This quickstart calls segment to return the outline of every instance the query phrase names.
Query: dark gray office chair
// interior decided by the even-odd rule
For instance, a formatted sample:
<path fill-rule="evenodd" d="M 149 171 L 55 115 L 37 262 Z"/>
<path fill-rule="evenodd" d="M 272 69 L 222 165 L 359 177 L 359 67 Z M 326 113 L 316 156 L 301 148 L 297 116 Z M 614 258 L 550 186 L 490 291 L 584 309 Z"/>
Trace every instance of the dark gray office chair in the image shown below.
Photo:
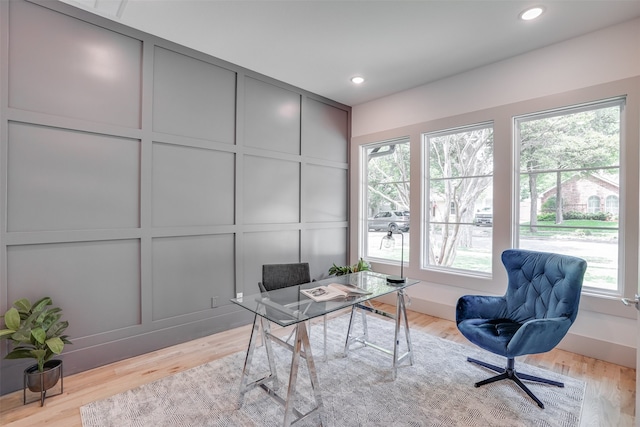
<path fill-rule="evenodd" d="M 259 282 L 259 287 L 261 292 L 267 292 L 273 290 L 297 285 L 311 282 L 309 264 L 307 263 L 291 263 L 289 264 L 265 264 L 262 268 L 262 282 Z"/>
<path fill-rule="evenodd" d="M 261 292 L 268 292 L 274 290 L 311 282 L 309 264 L 307 263 L 289 263 L 287 264 L 265 264 L 262 268 L 262 281 L 258 283 Z M 324 317 L 324 358 L 326 361 L 326 337 L 327 333 L 326 328 L 326 314 Z M 289 341 L 293 335 L 293 331 L 286 340 Z M 309 336 L 311 326 L 309 323 Z"/>

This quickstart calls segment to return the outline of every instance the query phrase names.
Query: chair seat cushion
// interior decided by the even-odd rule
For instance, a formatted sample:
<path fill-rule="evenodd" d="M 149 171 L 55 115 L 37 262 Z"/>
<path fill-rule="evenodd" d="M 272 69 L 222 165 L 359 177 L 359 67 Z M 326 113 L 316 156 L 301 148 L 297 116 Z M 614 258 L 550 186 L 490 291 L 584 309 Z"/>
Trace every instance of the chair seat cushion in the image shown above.
<path fill-rule="evenodd" d="M 514 357 L 519 355 L 510 355 L 507 348 L 512 338 L 522 325 L 509 319 L 489 319 L 476 318 L 464 320 L 458 323 L 458 328 L 463 335 L 473 343 L 484 349 L 506 357 Z"/>

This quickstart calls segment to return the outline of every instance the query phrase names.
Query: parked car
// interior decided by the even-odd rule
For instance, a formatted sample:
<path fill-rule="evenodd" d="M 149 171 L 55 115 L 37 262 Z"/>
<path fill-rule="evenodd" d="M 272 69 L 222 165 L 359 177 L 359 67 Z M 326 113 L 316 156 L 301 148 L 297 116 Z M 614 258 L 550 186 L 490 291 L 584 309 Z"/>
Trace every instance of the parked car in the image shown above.
<path fill-rule="evenodd" d="M 474 225 L 479 226 L 492 226 L 493 221 L 492 208 L 484 208 L 477 211 L 474 218 Z"/>
<path fill-rule="evenodd" d="M 408 211 L 381 211 L 368 220 L 368 227 L 369 231 L 386 231 L 390 230 L 394 231 L 399 230 L 405 232 L 409 230 L 410 214 Z"/>

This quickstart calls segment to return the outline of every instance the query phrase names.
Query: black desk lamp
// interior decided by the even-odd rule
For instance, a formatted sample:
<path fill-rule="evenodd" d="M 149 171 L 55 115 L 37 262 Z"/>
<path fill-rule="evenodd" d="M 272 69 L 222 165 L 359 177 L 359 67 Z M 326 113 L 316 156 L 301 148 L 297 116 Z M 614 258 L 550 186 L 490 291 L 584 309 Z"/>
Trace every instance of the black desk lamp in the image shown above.
<path fill-rule="evenodd" d="M 405 283 L 405 279 L 403 273 L 403 269 L 404 261 L 403 263 L 404 247 L 404 234 L 397 230 L 395 231 L 389 229 L 386 235 L 382 239 L 380 249 L 384 245 L 385 248 L 389 248 L 395 246 L 395 240 L 393 237 L 393 233 L 401 235 L 401 267 L 400 276 L 390 276 L 387 278 L 387 282 L 393 284 L 398 284 Z"/>

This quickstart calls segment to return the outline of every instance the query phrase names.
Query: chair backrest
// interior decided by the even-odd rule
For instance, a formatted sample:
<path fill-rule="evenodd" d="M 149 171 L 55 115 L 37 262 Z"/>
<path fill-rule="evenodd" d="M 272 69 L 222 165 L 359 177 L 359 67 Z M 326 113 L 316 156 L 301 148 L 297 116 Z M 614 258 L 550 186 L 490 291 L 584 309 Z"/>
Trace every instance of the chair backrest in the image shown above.
<path fill-rule="evenodd" d="M 506 269 L 508 277 L 508 286 L 505 296 L 507 304 L 506 318 L 522 323 L 528 320 L 545 318 L 566 317 L 573 322 L 577 315 L 583 279 L 587 265 L 585 260 L 575 257 L 557 254 L 514 249 L 503 251 L 502 261 Z"/>
<path fill-rule="evenodd" d="M 289 264 L 264 264 L 262 270 L 262 282 L 259 283 L 260 289 L 263 292 L 310 282 L 310 272 L 308 263 L 293 263 Z"/>

